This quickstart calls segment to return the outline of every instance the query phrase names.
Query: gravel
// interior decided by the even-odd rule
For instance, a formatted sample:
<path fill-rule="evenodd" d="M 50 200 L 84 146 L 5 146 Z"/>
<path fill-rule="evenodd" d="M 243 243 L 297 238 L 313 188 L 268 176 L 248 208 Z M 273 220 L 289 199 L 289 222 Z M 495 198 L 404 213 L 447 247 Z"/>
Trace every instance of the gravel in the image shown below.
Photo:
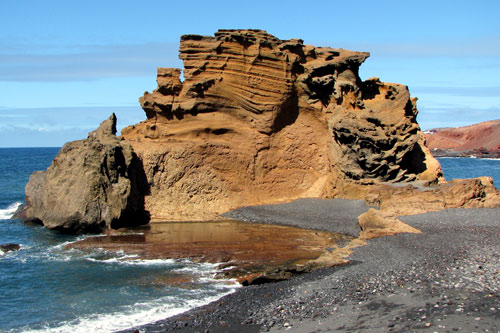
<path fill-rule="evenodd" d="M 297 199 L 289 203 L 269 205 L 265 205 L 245 207 L 231 211 L 222 215 L 236 220 L 269 224 L 276 224 L 341 233 L 357 237 L 361 231 L 357 220 L 358 216 L 367 211 L 370 207 L 366 205 L 364 200 L 354 200 L 334 199 L 330 200 L 313 198 Z"/>
<path fill-rule="evenodd" d="M 155 332 L 170 330 L 182 332 L 257 332 L 261 331 L 324 332 L 390 331 L 421 332 L 483 331 L 500 332 L 500 297 L 498 293 L 500 274 L 500 209 L 451 209 L 438 212 L 402 217 L 401 220 L 421 230 L 423 234 L 403 234 L 371 240 L 367 245 L 359 248 L 350 256 L 350 264 L 320 270 L 297 276 L 288 281 L 242 288 L 216 302 L 181 315 L 138 328 L 142 331 Z M 356 232 L 357 216 L 368 208 L 358 201 L 303 199 L 288 204 L 243 208 L 226 215 L 243 220 L 283 224 L 339 232 Z"/>

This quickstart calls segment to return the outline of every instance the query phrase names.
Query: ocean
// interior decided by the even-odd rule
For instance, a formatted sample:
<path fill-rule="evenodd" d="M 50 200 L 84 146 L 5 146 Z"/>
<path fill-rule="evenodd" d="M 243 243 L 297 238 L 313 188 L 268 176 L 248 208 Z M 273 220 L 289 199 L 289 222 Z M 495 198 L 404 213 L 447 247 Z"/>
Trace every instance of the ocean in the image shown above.
<path fill-rule="evenodd" d="M 459 178 L 474 178 L 484 176 L 489 176 L 493 178 L 495 187 L 500 189 L 500 159 L 465 158 L 451 157 L 437 158 L 442 167 L 445 178 L 448 180 Z"/>
<path fill-rule="evenodd" d="M 33 171 L 46 169 L 58 152 L 58 148 L 2 148 L 0 152 L 0 238 L 0 244 L 13 243 L 21 244 L 20 251 L 0 252 L 0 332 L 110 332 L 156 321 L 208 303 L 235 291 L 238 286 L 234 282 L 215 279 L 216 265 L 182 260 L 165 259 L 139 260 L 132 255 L 95 250 L 88 252 L 65 248 L 68 244 L 82 239 L 86 236 L 70 236 L 47 230 L 39 226 L 26 226 L 22 221 L 11 219 L 12 214 L 24 200 L 24 187 Z M 490 176 L 500 183 L 500 160 L 490 160 L 466 158 L 440 158 L 446 179 Z M 186 273 L 197 282 L 177 285 L 165 283 L 168 277 Z"/>
<path fill-rule="evenodd" d="M 24 187 L 33 171 L 46 169 L 58 152 L 58 148 L 0 148 L 0 239 L 0 244 L 13 243 L 21 244 L 20 251 L 0 252 L 0 332 L 109 332 L 157 321 L 218 299 L 239 287 L 235 282 L 213 279 L 217 271 L 214 264 L 192 262 L 188 260 L 140 260 L 124 253 L 107 253 L 103 251 L 83 252 L 73 249 L 66 249 L 65 245 L 85 237 L 66 235 L 51 231 L 39 226 L 27 226 L 21 221 L 9 218 L 24 200 Z M 189 276 L 197 282 L 178 285 L 163 283 L 168 276 Z"/>

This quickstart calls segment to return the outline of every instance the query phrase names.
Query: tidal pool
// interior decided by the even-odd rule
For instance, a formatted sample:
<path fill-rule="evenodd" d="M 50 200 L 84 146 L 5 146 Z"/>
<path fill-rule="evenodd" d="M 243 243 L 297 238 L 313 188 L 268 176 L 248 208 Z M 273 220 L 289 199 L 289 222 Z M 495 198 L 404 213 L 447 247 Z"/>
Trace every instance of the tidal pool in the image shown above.
<path fill-rule="evenodd" d="M 285 279 L 294 274 L 309 271 L 319 266 L 325 267 L 325 260 L 320 266 L 317 258 L 329 256 L 328 266 L 345 263 L 344 256 L 334 254 L 343 248 L 354 238 L 346 235 L 314 230 L 309 230 L 285 226 L 230 221 L 196 222 L 155 222 L 140 229 L 117 231 L 105 236 L 90 237 L 67 246 L 84 250 L 97 248 L 110 251 L 136 255 L 136 259 L 190 259 L 196 262 L 218 263 L 220 268 L 219 277 L 234 278 L 244 284 L 265 282 Z"/>

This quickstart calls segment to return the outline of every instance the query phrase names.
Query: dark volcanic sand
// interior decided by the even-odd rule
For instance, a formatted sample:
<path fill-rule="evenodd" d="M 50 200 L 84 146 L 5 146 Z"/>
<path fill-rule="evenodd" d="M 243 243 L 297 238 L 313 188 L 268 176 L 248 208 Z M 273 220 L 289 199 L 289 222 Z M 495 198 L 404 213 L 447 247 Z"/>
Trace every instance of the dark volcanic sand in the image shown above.
<path fill-rule="evenodd" d="M 180 332 L 249 332 L 287 330 L 298 332 L 367 332 L 403 331 L 407 332 L 500 331 L 500 209 L 452 209 L 439 212 L 403 217 L 402 221 L 422 230 L 423 234 L 403 234 L 371 240 L 366 246 L 357 249 L 350 257 L 351 264 L 316 271 L 295 277 L 288 281 L 241 288 L 237 292 L 209 305 L 163 321 L 141 327 L 140 331 L 157 332 L 174 329 Z M 356 230 L 356 216 L 348 214 L 360 214 L 357 202 L 341 200 L 313 200 L 307 199 L 273 207 L 265 206 L 263 210 L 253 207 L 238 209 L 237 215 L 240 219 L 253 220 L 257 214 L 265 215 L 263 222 L 277 222 L 330 231 L 345 232 L 346 222 L 353 223 L 347 229 Z M 347 217 L 337 230 L 334 206 L 339 215 Z M 330 216 L 334 219 L 318 219 L 322 216 Z"/>

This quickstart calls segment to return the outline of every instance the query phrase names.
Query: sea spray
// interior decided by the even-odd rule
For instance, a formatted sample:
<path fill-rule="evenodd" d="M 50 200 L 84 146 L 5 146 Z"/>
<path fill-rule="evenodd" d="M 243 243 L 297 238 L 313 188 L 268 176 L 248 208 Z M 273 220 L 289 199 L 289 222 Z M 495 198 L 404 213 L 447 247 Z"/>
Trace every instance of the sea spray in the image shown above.
<path fill-rule="evenodd" d="M 2 268 L 11 267 L 10 274 L 18 277 L 15 282 L 25 286 L 16 286 L 10 281 L 12 287 L 31 292 L 31 294 L 17 292 L 11 289 L 7 290 L 9 283 L 4 276 L 0 278 L 0 291 L 5 292 L 0 298 L 0 311 L 5 316 L 0 321 L 0 330 L 14 332 L 68 332 L 113 331 L 153 322 L 211 302 L 233 292 L 240 286 L 233 281 L 214 279 L 218 271 L 217 264 L 196 263 L 189 260 L 157 259 L 142 259 L 135 255 L 97 249 L 90 251 L 83 251 L 66 247 L 68 245 L 86 238 L 81 236 L 68 239 L 66 235 L 58 235 L 63 237 L 59 243 L 47 242 L 26 245 L 19 251 L 2 257 Z M 189 276 L 187 284 L 168 285 L 168 279 L 177 276 Z M 41 232 L 36 236 L 40 242 L 40 235 L 52 236 L 53 232 L 36 226 L 32 231 Z M 43 312 L 35 309 L 44 308 Z"/>
<path fill-rule="evenodd" d="M 7 220 L 12 218 L 12 217 L 18 209 L 22 204 L 21 202 L 15 202 L 11 204 L 6 208 L 4 209 L 0 209 L 0 220 Z"/>

